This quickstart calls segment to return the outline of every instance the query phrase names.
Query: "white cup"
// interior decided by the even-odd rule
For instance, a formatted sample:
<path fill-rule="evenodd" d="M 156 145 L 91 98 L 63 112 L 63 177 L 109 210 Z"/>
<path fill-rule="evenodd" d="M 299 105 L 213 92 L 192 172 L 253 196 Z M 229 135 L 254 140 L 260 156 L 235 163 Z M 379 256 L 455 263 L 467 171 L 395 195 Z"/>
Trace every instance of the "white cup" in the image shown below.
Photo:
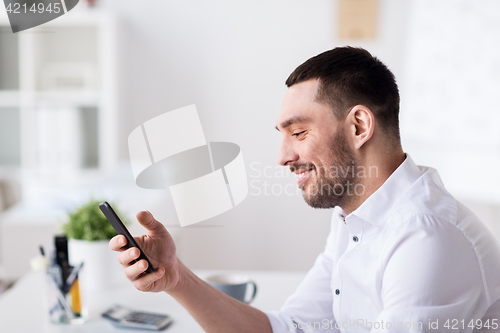
<path fill-rule="evenodd" d="M 230 296 L 244 303 L 249 304 L 253 301 L 257 293 L 257 287 L 256 283 L 249 278 L 245 276 L 234 274 L 223 274 L 219 275 L 214 275 L 206 278 L 205 280 L 211 285 L 217 289 Z M 253 290 L 252 295 L 249 300 L 245 300 L 246 293 L 247 291 L 247 287 L 249 284 L 253 285 Z"/>

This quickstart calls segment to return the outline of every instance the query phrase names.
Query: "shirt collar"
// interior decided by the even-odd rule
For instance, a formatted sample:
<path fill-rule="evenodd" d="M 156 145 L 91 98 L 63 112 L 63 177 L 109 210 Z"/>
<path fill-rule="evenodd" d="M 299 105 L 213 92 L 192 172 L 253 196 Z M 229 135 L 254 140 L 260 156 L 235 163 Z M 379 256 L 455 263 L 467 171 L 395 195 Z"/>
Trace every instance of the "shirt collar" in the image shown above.
<path fill-rule="evenodd" d="M 408 154 L 406 154 L 406 158 L 403 162 L 375 192 L 371 195 L 355 210 L 350 214 L 358 217 L 371 224 L 381 226 L 387 219 L 393 207 L 398 200 L 415 181 L 422 176 L 423 172 L 414 162 Z"/>

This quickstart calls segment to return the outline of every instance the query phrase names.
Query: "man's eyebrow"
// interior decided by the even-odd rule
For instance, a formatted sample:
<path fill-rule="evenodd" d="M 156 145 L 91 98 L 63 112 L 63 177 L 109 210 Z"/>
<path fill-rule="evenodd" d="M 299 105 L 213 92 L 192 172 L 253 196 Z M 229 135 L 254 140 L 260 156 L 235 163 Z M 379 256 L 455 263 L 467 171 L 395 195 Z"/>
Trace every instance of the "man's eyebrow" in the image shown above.
<path fill-rule="evenodd" d="M 296 115 L 298 116 L 293 116 L 282 122 L 280 126 L 283 130 L 284 129 L 295 123 L 299 123 L 310 122 L 311 120 L 311 118 L 303 116 L 300 116 Z M 281 130 L 276 125 L 276 129 L 279 131 Z"/>

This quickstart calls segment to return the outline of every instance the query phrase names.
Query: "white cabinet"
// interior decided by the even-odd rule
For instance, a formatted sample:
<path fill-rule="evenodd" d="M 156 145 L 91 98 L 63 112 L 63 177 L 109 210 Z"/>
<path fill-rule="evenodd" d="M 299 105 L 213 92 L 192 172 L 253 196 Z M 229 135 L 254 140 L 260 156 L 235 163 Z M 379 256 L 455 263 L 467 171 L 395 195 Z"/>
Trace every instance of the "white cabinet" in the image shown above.
<path fill-rule="evenodd" d="M 21 170 L 28 179 L 59 178 L 74 178 L 75 174 L 89 169 L 100 170 L 112 169 L 118 162 L 117 136 L 115 19 L 111 14 L 90 10 L 74 10 L 55 20 L 34 28 L 16 34 L 12 33 L 5 13 L 0 13 L 0 169 L 12 168 Z"/>
<path fill-rule="evenodd" d="M 112 15 L 94 10 L 80 10 L 76 8 L 61 17 L 40 26 L 14 34 L 11 29 L 5 12 L 0 11 L 0 175 L 21 179 L 23 202 L 0 216 L 0 269 L 3 265 L 9 277 L 17 277 L 27 272 L 29 259 L 37 254 L 37 244 L 50 244 L 58 225 L 64 218 L 64 208 L 51 206 L 62 198 L 74 198 L 80 184 L 88 182 L 89 176 L 102 174 L 115 169 L 118 163 L 117 137 L 115 20 Z M 19 235 L 27 235 L 25 241 L 19 243 Z M 34 203 L 38 210 L 33 208 Z"/>

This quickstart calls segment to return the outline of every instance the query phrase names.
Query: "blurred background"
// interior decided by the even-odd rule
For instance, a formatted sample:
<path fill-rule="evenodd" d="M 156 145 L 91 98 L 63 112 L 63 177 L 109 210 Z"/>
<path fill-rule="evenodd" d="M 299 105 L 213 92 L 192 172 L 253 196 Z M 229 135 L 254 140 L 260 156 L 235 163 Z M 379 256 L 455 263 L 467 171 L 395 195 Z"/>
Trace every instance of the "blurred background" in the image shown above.
<path fill-rule="evenodd" d="M 500 91 L 500 2 L 493 0 L 326 0 L 306 1 L 292 0 L 254 1 L 204 0 L 166 1 L 99 0 L 90 8 L 81 0 L 77 7 L 55 21 L 13 35 L 5 10 L 0 8 L 0 280 L 13 281 L 30 271 L 29 260 L 38 254 L 39 244 L 50 244 L 71 211 L 91 198 L 114 201 L 132 221 L 139 210 L 149 210 L 166 225 L 176 241 L 180 257 L 189 268 L 202 269 L 307 270 L 324 247 L 332 211 L 310 209 L 295 188 L 295 176 L 277 165 L 277 154 L 281 137 L 274 127 L 286 87 L 283 82 L 297 66 L 312 56 L 337 46 L 350 45 L 364 47 L 384 62 L 396 75 L 401 94 L 401 127 L 403 148 L 419 164 L 437 168 L 448 190 L 475 212 L 500 239 L 500 107 L 495 103 Z M 170 195 L 167 190 L 146 190 L 135 186 L 128 155 L 127 137 L 133 129 L 153 117 L 190 104 L 196 104 L 207 140 L 234 142 L 241 147 L 249 181 L 249 195 L 245 201 L 228 212 L 191 227 L 180 228 Z M 136 222 L 130 229 L 135 235 L 143 232 Z"/>

